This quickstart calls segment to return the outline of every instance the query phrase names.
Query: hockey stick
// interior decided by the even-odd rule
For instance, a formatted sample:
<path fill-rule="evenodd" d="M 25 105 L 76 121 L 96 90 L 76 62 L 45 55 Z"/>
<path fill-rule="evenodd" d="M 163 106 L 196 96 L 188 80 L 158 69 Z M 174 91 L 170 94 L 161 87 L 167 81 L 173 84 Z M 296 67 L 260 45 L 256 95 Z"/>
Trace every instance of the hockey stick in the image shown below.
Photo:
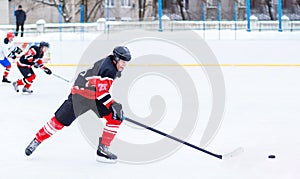
<path fill-rule="evenodd" d="M 67 82 L 70 83 L 70 81 L 54 73 L 52 73 L 52 75 Z"/>
<path fill-rule="evenodd" d="M 216 154 L 202 148 L 201 148 L 189 143 L 175 137 L 167 134 L 158 130 L 143 124 L 129 118 L 125 117 L 125 120 L 130 122 L 134 124 L 142 127 L 159 134 L 174 140 L 178 142 L 188 146 L 205 153 L 209 155 L 213 156 L 217 158 L 225 160 L 235 156 L 243 152 L 243 148 L 240 147 L 231 152 L 224 155 Z"/>

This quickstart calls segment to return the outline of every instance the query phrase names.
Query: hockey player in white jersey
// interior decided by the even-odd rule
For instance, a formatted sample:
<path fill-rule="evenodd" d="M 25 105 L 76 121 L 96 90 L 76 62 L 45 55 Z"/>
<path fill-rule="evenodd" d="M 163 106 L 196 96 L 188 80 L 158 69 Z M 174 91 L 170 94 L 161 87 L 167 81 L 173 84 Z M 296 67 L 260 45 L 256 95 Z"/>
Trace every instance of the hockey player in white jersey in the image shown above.
<path fill-rule="evenodd" d="M 14 37 L 14 33 L 12 32 L 8 32 L 5 38 L 1 40 L 0 45 L 0 63 L 5 69 L 2 80 L 2 82 L 6 83 L 10 83 L 10 82 L 7 78 L 9 74 L 11 68 L 11 64 L 9 60 L 7 59 L 10 58 L 14 59 L 16 58 L 16 54 L 20 54 L 22 51 L 19 47 L 15 47 L 13 41 Z"/>

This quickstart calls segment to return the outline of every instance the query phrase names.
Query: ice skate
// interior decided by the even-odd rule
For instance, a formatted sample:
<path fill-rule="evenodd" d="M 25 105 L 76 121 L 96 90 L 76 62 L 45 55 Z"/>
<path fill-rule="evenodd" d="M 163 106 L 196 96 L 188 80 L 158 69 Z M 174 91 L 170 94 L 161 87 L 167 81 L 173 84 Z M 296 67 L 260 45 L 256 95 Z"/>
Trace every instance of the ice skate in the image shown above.
<path fill-rule="evenodd" d="M 23 93 L 25 94 L 29 94 L 33 93 L 33 91 L 28 89 L 29 88 L 24 87 L 22 90 Z"/>
<path fill-rule="evenodd" d="M 110 163 L 116 163 L 117 161 L 117 156 L 109 151 L 108 146 L 106 146 L 103 144 L 101 144 L 101 139 L 103 138 L 100 138 L 99 141 L 99 143 L 97 151 L 97 156 L 96 160 L 99 162 Z"/>
<path fill-rule="evenodd" d="M 25 150 L 25 154 L 28 156 L 30 156 L 39 145 L 41 143 L 37 141 L 35 137 L 27 147 Z"/>
<path fill-rule="evenodd" d="M 2 82 L 5 83 L 11 83 L 11 81 L 10 81 L 5 77 L 3 76 Z"/>
<path fill-rule="evenodd" d="M 18 92 L 19 92 L 19 91 L 18 87 L 17 82 L 14 82 L 12 83 L 15 91 Z"/>

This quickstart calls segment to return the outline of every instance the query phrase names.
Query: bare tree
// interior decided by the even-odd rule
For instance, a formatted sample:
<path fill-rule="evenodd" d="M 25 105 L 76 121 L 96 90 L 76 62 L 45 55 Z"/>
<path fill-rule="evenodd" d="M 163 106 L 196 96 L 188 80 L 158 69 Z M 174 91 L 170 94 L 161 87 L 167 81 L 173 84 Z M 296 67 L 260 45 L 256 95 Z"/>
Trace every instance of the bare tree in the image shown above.
<path fill-rule="evenodd" d="M 181 0 L 177 0 L 177 5 L 178 3 L 179 8 L 182 18 L 182 20 L 186 20 L 184 12 L 183 8 L 184 9 L 183 1 Z"/>
<path fill-rule="evenodd" d="M 187 2 L 184 4 L 183 0 L 169 0 L 167 1 L 163 1 L 163 8 L 164 12 L 166 12 L 176 16 L 181 17 L 182 20 L 185 20 L 190 19 L 190 15 L 188 11 L 188 6 L 189 2 L 188 0 L 184 1 Z M 153 0 L 153 8 L 155 13 L 157 14 L 158 12 L 158 0 Z"/>
<path fill-rule="evenodd" d="M 67 8 L 66 1 L 64 0 L 57 0 L 59 1 L 55 0 L 32 0 L 35 2 L 50 6 L 56 7 L 58 11 L 62 16 L 65 22 L 70 22 L 70 21 L 72 18 L 70 14 L 70 10 Z M 61 12 L 59 9 L 61 5 Z"/>
<path fill-rule="evenodd" d="M 139 11 L 138 9 L 139 15 L 138 13 L 139 19 L 140 21 L 144 20 L 146 7 L 147 0 L 138 0 L 138 7 Z"/>
<path fill-rule="evenodd" d="M 104 14 L 105 4 L 105 0 L 94 0 L 96 1 L 92 1 L 87 4 L 88 7 L 90 7 L 89 9 L 91 10 L 87 11 L 87 16 L 86 21 L 94 21 L 98 18 L 103 16 Z"/>
<path fill-rule="evenodd" d="M 265 0 L 268 10 L 269 15 L 271 20 L 275 20 L 274 19 L 273 13 L 272 10 L 273 12 L 272 7 L 273 9 L 272 4 L 272 0 Z"/>
<path fill-rule="evenodd" d="M 64 22 L 71 22 L 72 19 L 75 18 L 74 15 L 78 15 L 80 12 L 80 5 L 83 5 L 84 13 L 84 21 L 87 22 L 91 20 L 95 20 L 97 18 L 97 14 L 99 16 L 103 15 L 103 10 L 101 13 L 101 9 L 104 9 L 104 2 L 106 0 L 97 0 L 93 1 L 83 0 L 75 0 L 76 2 L 75 7 L 75 13 L 73 12 L 72 14 L 72 10 L 71 6 L 73 6 L 66 0 L 32 0 L 35 2 L 50 6 L 55 7 L 62 16 L 64 20 Z M 61 6 L 61 10 L 60 12 L 60 8 Z"/>

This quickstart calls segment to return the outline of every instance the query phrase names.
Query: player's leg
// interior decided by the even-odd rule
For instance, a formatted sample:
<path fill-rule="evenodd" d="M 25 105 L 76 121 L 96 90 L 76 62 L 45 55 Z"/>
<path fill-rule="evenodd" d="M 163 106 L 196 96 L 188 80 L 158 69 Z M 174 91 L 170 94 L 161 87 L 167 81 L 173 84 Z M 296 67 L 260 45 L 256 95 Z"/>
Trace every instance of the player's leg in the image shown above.
<path fill-rule="evenodd" d="M 23 37 L 24 31 L 24 24 L 25 23 L 21 24 L 21 37 Z"/>
<path fill-rule="evenodd" d="M 22 90 L 23 92 L 32 93 L 33 91 L 29 89 L 31 86 L 33 82 L 36 77 L 35 73 L 32 73 L 30 74 L 25 78 L 22 80 L 26 83 L 25 84 Z"/>
<path fill-rule="evenodd" d="M 32 154 L 33 151 L 45 140 L 49 138 L 64 127 L 64 126 L 68 126 L 72 124 L 72 123 L 76 118 L 77 115 L 75 115 L 73 104 L 72 95 L 69 95 L 67 100 L 64 101 L 64 102 L 55 113 L 55 116 L 50 119 L 36 134 L 35 137 L 25 150 L 25 154 L 28 156 Z M 82 110 L 77 113 L 75 113 L 80 115 L 88 110 L 85 108 L 85 106 L 81 106 Z"/>
<path fill-rule="evenodd" d="M 51 118 L 51 120 L 46 123 L 36 134 L 36 136 L 27 147 L 25 150 L 25 154 L 28 156 L 32 154 L 37 147 L 45 140 L 52 136 L 54 134 L 59 130 L 61 130 L 64 126 L 57 120 L 55 116 Z"/>
<path fill-rule="evenodd" d="M 46 124 L 36 133 L 35 137 L 25 150 L 25 154 L 28 156 L 32 154 L 32 152 L 36 149 L 39 144 L 53 135 L 59 130 L 60 130 L 65 126 L 67 126 L 75 120 L 75 115 L 72 106 L 72 99 L 69 97 L 68 99 L 64 101 L 64 102 L 55 113 L 55 116 L 50 119 L 50 121 L 46 122 Z"/>
<path fill-rule="evenodd" d="M 17 87 L 22 86 L 26 84 L 31 82 L 29 82 L 25 79 L 29 76 L 32 76 L 30 75 L 35 73 L 33 72 L 32 68 L 25 67 L 19 66 L 18 67 L 19 70 L 23 76 L 23 78 L 21 79 L 16 80 L 18 81 L 13 82 L 13 85 L 16 92 L 19 92 L 19 88 Z"/>
<path fill-rule="evenodd" d="M 19 24 L 17 22 L 16 26 L 16 30 L 15 34 L 16 38 L 18 36 L 19 28 Z"/>
<path fill-rule="evenodd" d="M 0 63 L 3 64 L 1 65 L 5 67 L 5 70 L 3 76 L 2 82 L 9 83 L 10 83 L 12 82 L 8 80 L 7 77 L 9 74 L 11 68 L 11 64 L 7 58 L 2 59 L 4 60 L 0 60 Z"/>
<path fill-rule="evenodd" d="M 117 158 L 117 156 L 111 152 L 109 151 L 109 147 L 115 136 L 116 135 L 120 125 L 121 125 L 122 121 L 116 120 L 112 118 L 112 113 L 104 117 L 107 122 L 106 122 L 102 135 L 99 140 L 99 143 L 97 151 L 97 161 L 104 162 L 108 162 L 112 163 L 116 162 Z"/>

